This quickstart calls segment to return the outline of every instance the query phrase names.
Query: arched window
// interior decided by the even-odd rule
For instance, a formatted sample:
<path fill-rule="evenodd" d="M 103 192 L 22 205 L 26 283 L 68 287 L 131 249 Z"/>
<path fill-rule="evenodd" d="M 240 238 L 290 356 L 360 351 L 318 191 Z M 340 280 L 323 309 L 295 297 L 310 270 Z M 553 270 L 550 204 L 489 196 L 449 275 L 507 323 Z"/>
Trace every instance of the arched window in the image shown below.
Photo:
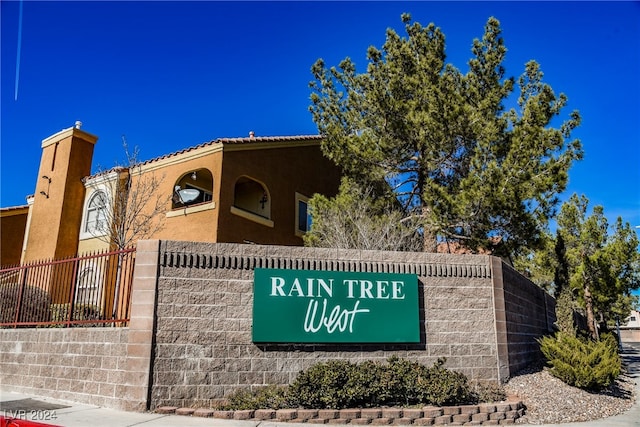
<path fill-rule="evenodd" d="M 182 174 L 174 185 L 174 192 L 172 200 L 172 209 L 176 209 L 199 204 L 209 203 L 213 201 L 213 177 L 210 171 L 206 169 L 199 169 Z"/>
<path fill-rule="evenodd" d="M 270 219 L 271 215 L 271 198 L 266 187 L 257 181 L 245 176 L 237 179 L 234 189 L 234 207 L 246 212 L 257 215 L 263 218 Z"/>
<path fill-rule="evenodd" d="M 92 196 L 87 206 L 86 219 L 84 231 L 93 235 L 100 234 L 106 234 L 107 230 L 107 197 L 104 191 L 96 191 Z"/>
<path fill-rule="evenodd" d="M 75 298 L 75 302 L 78 303 L 98 305 L 101 303 L 102 293 L 102 275 L 98 266 L 89 260 L 82 260 L 79 266 L 76 283 L 77 283 Z"/>

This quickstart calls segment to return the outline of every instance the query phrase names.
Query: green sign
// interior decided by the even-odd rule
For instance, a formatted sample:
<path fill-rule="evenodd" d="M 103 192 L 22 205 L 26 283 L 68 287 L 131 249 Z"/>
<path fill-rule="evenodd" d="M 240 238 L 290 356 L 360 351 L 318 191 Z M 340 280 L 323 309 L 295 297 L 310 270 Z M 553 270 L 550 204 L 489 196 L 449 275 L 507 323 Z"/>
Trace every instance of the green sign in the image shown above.
<path fill-rule="evenodd" d="M 418 282 L 416 275 L 302 270 L 256 269 L 254 273 L 253 341 L 279 343 L 415 343 L 420 341 L 419 328 Z"/>

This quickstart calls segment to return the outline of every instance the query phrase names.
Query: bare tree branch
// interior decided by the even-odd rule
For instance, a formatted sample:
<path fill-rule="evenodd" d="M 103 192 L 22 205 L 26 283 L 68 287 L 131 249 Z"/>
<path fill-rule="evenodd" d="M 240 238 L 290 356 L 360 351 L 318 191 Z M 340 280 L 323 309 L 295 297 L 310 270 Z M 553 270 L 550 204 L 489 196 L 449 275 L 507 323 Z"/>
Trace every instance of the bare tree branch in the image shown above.
<path fill-rule="evenodd" d="M 84 225 L 89 233 L 97 239 L 104 242 L 117 249 L 123 249 L 128 247 L 138 240 L 150 237 L 157 233 L 164 225 L 164 214 L 170 195 L 165 195 L 160 192 L 165 176 L 158 176 L 152 172 L 143 172 L 138 157 L 139 151 L 136 146 L 131 152 L 123 136 L 123 146 L 127 161 L 126 166 L 118 166 L 110 170 L 99 172 L 86 181 L 86 185 L 95 192 L 103 192 L 104 196 L 101 202 L 105 205 L 100 207 L 95 226 L 91 227 Z"/>

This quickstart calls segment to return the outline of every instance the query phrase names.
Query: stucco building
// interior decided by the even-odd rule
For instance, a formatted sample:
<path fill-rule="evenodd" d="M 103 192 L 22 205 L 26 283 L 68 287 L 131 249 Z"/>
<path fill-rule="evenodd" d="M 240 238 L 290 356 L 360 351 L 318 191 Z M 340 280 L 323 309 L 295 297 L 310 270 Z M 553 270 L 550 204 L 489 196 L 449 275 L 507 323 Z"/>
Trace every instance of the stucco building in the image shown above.
<path fill-rule="evenodd" d="M 131 167 L 119 167 L 91 175 L 93 151 L 98 137 L 83 130 L 77 124 L 42 140 L 42 155 L 34 194 L 27 197 L 27 205 L 0 209 L 0 221 L 2 237 L 2 265 L 48 259 L 56 259 L 115 247 L 110 230 L 119 216 L 118 209 L 125 202 L 132 208 L 141 209 L 135 215 L 149 231 L 144 238 L 183 240 L 187 241 L 271 244 L 299 246 L 309 223 L 306 201 L 316 193 L 333 196 L 339 188 L 340 170 L 323 156 L 320 149 L 321 136 L 294 136 L 260 137 L 250 133 L 248 137 L 217 139 L 146 161 Z"/>
<path fill-rule="evenodd" d="M 625 320 L 621 322 L 620 327 L 620 337 L 623 342 L 640 342 L 640 311 L 636 310 L 632 310 L 629 316 Z"/>

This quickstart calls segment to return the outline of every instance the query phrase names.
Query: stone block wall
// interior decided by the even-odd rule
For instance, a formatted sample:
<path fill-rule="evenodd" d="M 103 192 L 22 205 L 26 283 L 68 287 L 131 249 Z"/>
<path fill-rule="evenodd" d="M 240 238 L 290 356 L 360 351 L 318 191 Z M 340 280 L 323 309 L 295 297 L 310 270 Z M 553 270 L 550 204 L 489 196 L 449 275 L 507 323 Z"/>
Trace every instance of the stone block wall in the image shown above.
<path fill-rule="evenodd" d="M 392 355 L 430 365 L 445 356 L 447 368 L 465 373 L 470 379 L 501 382 L 539 356 L 535 339 L 547 332 L 555 320 L 553 299 L 497 258 L 484 255 L 459 255 L 366 251 L 231 244 L 214 244 L 155 240 L 138 242 L 132 294 L 130 324 L 125 328 L 65 328 L 0 329 L 0 383 L 4 389 L 127 410 L 145 410 L 164 406 L 211 408 L 239 388 L 291 383 L 300 371 L 322 361 L 341 359 L 356 362 L 367 360 L 385 361 Z M 399 273 L 417 274 L 421 342 L 414 344 L 253 344 L 252 338 L 253 272 L 255 268 Z"/>
<path fill-rule="evenodd" d="M 103 328 L 64 328 L 0 329 L 0 367 L 2 388 L 7 390 L 109 407 L 118 407 L 121 396 L 119 386 L 123 383 L 127 360 L 126 347 L 129 330 L 125 328 Z"/>
<path fill-rule="evenodd" d="M 510 370 L 512 376 L 538 358 L 543 357 L 536 339 L 553 331 L 556 320 L 555 311 L 555 299 L 539 287 L 534 284 L 511 267 L 502 262 L 501 274 L 495 275 L 502 278 L 506 321 L 506 340 L 507 344 Z"/>
<path fill-rule="evenodd" d="M 502 379 L 499 366 L 494 317 L 495 305 L 491 271 L 491 257 L 486 256 L 339 250 L 231 244 L 211 244 L 162 241 L 160 246 L 157 311 L 157 328 L 154 352 L 151 406 L 210 407 L 239 388 L 269 384 L 288 384 L 303 370 L 318 362 L 335 359 L 384 361 L 393 354 L 429 365 L 441 357 L 447 357 L 446 366 L 479 380 L 498 381 Z M 420 344 L 368 345 L 271 345 L 255 344 L 251 341 L 253 268 L 267 268 L 406 273 L 417 274 L 419 279 L 421 339 Z"/>
<path fill-rule="evenodd" d="M 131 311 L 129 327 L 47 328 L 0 329 L 0 385 L 7 390 L 125 410 L 142 411 L 148 409 L 152 349 L 155 315 L 155 306 L 159 241 L 142 241 L 138 245 L 131 299 Z"/>

